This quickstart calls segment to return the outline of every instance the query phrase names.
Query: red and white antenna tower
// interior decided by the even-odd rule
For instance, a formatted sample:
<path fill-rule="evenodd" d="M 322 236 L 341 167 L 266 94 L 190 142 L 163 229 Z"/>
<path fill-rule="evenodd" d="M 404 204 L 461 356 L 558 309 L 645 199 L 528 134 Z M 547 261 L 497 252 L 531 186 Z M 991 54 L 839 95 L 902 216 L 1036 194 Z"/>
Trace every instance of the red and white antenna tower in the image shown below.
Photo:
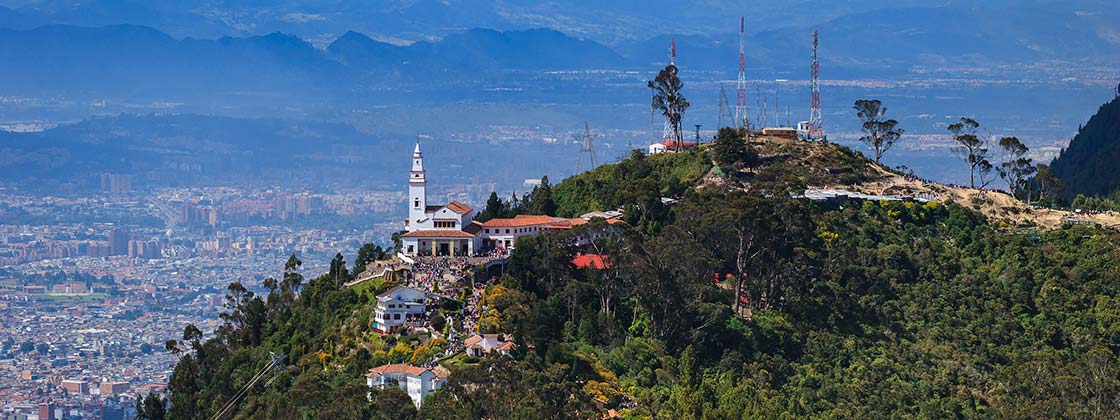
<path fill-rule="evenodd" d="M 737 89 L 737 96 L 735 112 L 735 124 L 736 128 L 749 126 L 747 106 L 747 83 L 745 73 L 745 17 L 741 16 L 740 25 L 739 55 Z"/>
<path fill-rule="evenodd" d="M 669 61 L 670 66 L 671 65 L 675 65 L 675 55 L 676 51 L 675 46 L 675 39 L 671 39 L 671 43 Z"/>
<path fill-rule="evenodd" d="M 811 75 L 811 102 L 809 119 L 808 124 L 808 139 L 813 140 L 824 140 L 822 121 L 819 76 L 818 45 L 818 32 L 815 28 L 812 34 L 812 52 Z"/>

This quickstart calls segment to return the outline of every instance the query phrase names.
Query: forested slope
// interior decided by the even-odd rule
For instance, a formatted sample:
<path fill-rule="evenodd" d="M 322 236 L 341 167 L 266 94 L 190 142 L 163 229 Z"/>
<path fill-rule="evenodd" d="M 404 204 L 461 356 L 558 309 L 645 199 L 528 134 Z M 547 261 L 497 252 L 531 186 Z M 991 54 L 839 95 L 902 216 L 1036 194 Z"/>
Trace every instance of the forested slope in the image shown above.
<path fill-rule="evenodd" d="M 497 418 L 599 418 L 611 407 L 627 418 L 1110 418 L 1120 411 L 1120 299 L 1120 251 L 1116 232 L 1084 225 L 1040 232 L 997 229 L 982 215 L 954 203 L 852 202 L 835 211 L 776 192 L 784 183 L 745 191 L 695 187 L 712 161 L 702 152 L 638 161 L 636 157 L 560 183 L 554 189 L 559 211 L 574 214 L 598 206 L 631 208 L 619 232 L 582 251 L 571 245 L 579 230 L 521 239 L 503 277 L 485 292 L 484 330 L 510 333 L 521 348 L 510 357 L 489 357 L 451 365 L 450 383 L 416 411 L 401 392 L 375 392 L 367 403 L 363 372 L 374 364 L 423 360 L 441 343 L 421 345 L 410 337 L 378 337 L 368 331 L 370 293 L 340 287 L 346 274 L 337 260 L 332 271 L 304 285 L 292 261 L 283 281 L 270 283 L 268 296 L 254 296 L 234 284 L 225 326 L 208 340 L 189 330 L 170 385 L 172 418 L 199 418 L 211 415 L 269 360 L 269 352 L 288 356 L 286 364 L 267 385 L 258 384 L 227 418 Z M 578 251 L 604 254 L 606 269 L 578 269 L 570 262 Z M 680 203 L 659 208 L 661 195 L 680 196 Z M 745 162 L 722 162 L 720 172 L 731 173 Z"/>
<path fill-rule="evenodd" d="M 1064 194 L 1067 200 L 1071 200 L 1078 195 L 1108 197 L 1120 191 L 1120 175 L 1116 170 L 1116 164 L 1120 159 L 1120 96 L 1101 106 L 1101 107 L 1078 132 L 1069 145 L 1051 164 L 1053 171 L 1061 180 Z"/>

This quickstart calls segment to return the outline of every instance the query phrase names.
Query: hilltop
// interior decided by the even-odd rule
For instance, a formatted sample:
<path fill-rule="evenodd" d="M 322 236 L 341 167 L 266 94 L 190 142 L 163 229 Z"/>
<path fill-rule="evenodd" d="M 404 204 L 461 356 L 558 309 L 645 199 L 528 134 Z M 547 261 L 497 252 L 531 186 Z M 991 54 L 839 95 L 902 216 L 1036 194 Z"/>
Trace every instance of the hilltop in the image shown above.
<path fill-rule="evenodd" d="M 1120 409 L 1120 367 L 1116 352 L 1120 250 L 1113 245 L 1120 234 L 1100 227 L 1071 225 L 1029 232 L 1001 227 L 997 212 L 1016 206 L 996 195 L 920 181 L 888 170 L 841 146 L 762 138 L 736 155 L 711 145 L 677 153 L 641 154 L 568 178 L 533 200 L 554 198 L 557 215 L 568 216 L 588 211 L 622 209 L 624 224 L 592 220 L 580 227 L 521 237 L 502 267 L 470 269 L 471 258 L 432 257 L 418 264 L 389 260 L 394 276 L 384 276 L 389 250 L 362 247 L 351 271 L 340 253 L 328 272 L 305 283 L 294 255 L 285 266 L 283 279 L 265 281 L 266 291 L 259 295 L 233 282 L 222 326 L 211 337 L 192 327 L 167 347 L 182 355 L 169 384 L 171 419 L 206 418 L 232 401 L 229 418 L 494 418 L 597 418 L 612 414 L 627 418 L 1106 418 Z M 383 336 L 373 329 L 377 295 L 395 286 L 399 277 L 427 291 L 430 314 L 421 330 Z M 364 378 L 388 371 L 422 370 L 437 369 L 447 382 L 417 407 L 396 387 L 368 389 Z M 454 328 L 471 328 L 509 340 L 509 354 L 464 355 Z M 892 196 L 825 203 L 797 197 L 809 190 L 827 187 Z M 444 265 L 454 266 L 461 276 L 430 275 Z M 270 381 L 253 382 L 254 372 L 270 372 Z M 282 368 L 273 368 L 273 355 L 286 356 Z"/>
<path fill-rule="evenodd" d="M 909 175 L 876 163 L 845 147 L 836 144 L 796 141 L 773 137 L 762 137 L 757 139 L 755 146 L 761 155 L 775 157 L 754 168 L 741 169 L 738 179 L 747 180 L 732 184 L 739 188 L 749 188 L 755 179 L 779 179 L 814 190 L 843 190 L 864 194 L 941 202 L 952 201 L 985 215 L 992 223 L 1014 226 L 1053 229 L 1069 223 L 1095 223 L 1105 227 L 1120 229 L 1120 214 L 1113 212 L 1085 214 L 1068 211 L 1032 206 L 1000 190 L 970 188 L 939 183 Z M 717 177 L 706 177 L 704 185 L 727 187 L 726 181 Z"/>
<path fill-rule="evenodd" d="M 1120 229 L 1120 212 L 1083 213 L 1032 206 L 1000 190 L 969 188 L 930 181 L 875 163 L 858 152 L 834 143 L 793 140 L 780 137 L 760 135 L 752 138 L 752 147 L 760 157 L 758 162 L 750 165 L 738 164 L 720 166 L 707 154 L 711 144 L 700 145 L 701 152 L 675 153 L 645 157 L 632 157 L 615 165 L 605 165 L 590 172 L 574 176 L 557 186 L 558 202 L 566 215 L 619 208 L 640 189 L 628 188 L 626 184 L 635 177 L 649 177 L 652 183 L 646 187 L 656 186 L 663 196 L 679 198 L 691 188 L 730 191 L 784 191 L 796 194 L 805 191 L 826 191 L 833 194 L 848 192 L 906 200 L 952 202 L 983 214 L 991 223 L 1001 226 L 1052 229 L 1073 223 L 1093 223 L 1109 228 Z M 572 196 L 590 197 L 590 201 L 576 203 Z M 599 189 L 587 187 L 595 184 Z"/>

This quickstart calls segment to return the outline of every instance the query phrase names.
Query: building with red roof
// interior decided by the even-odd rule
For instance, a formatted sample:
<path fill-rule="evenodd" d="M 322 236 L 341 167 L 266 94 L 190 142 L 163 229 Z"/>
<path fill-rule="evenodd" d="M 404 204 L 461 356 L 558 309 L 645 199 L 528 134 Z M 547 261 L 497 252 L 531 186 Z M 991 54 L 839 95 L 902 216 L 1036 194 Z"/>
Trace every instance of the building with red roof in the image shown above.
<path fill-rule="evenodd" d="M 438 365 L 431 368 L 425 368 L 402 364 L 388 364 L 371 368 L 367 375 L 367 385 L 372 388 L 383 389 L 388 386 L 396 386 L 407 393 L 418 409 L 425 398 L 437 390 L 441 389 L 446 382 L 449 373 L 447 369 Z"/>
<path fill-rule="evenodd" d="M 590 267 L 590 268 L 599 269 L 609 268 L 610 264 L 605 261 L 605 256 L 597 254 L 580 254 L 573 257 L 572 263 L 578 268 L 582 269 Z"/>
<path fill-rule="evenodd" d="M 404 224 L 406 233 L 401 236 L 404 255 L 434 255 L 461 256 L 472 255 L 484 250 L 501 249 L 509 250 L 515 248 L 518 237 L 533 236 L 544 232 L 568 230 L 588 223 L 588 219 L 582 218 L 569 219 L 542 215 L 520 215 L 510 218 L 497 218 L 481 222 L 473 222 L 474 210 L 466 204 L 454 202 L 443 205 L 428 205 L 426 195 L 426 172 L 423 166 L 423 156 L 418 142 L 412 155 L 412 167 L 409 174 L 409 214 Z M 620 222 L 612 219 L 607 223 Z"/>

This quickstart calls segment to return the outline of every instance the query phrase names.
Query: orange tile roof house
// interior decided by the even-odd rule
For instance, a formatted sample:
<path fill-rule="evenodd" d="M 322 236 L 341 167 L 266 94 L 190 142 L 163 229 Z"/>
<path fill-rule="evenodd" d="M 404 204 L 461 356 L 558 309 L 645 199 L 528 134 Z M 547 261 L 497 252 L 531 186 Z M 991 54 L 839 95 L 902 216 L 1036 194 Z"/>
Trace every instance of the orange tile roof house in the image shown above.
<path fill-rule="evenodd" d="M 515 343 L 509 340 L 507 335 L 503 334 L 475 334 L 462 341 L 468 355 L 476 357 L 480 357 L 495 351 L 506 356 L 516 347 Z"/>
<path fill-rule="evenodd" d="M 424 368 L 403 364 L 389 364 L 372 368 L 367 375 L 367 385 L 371 388 L 375 387 L 382 389 L 388 386 L 397 386 L 408 394 L 418 408 L 422 405 L 424 399 L 437 390 L 441 389 L 446 382 L 449 373 L 447 369 L 441 366 L 430 368 Z"/>

